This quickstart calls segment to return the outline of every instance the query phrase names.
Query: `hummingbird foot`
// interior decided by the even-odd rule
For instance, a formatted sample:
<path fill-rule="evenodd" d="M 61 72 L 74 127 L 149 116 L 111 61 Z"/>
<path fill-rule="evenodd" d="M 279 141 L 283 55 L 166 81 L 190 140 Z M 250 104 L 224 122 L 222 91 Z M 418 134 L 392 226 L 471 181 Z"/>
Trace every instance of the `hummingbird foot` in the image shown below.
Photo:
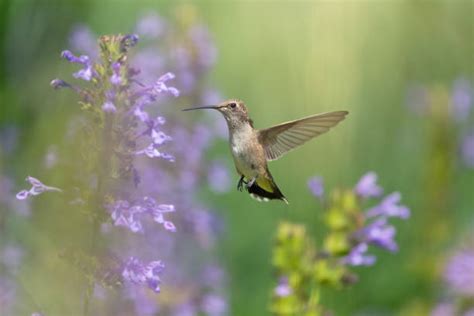
<path fill-rule="evenodd" d="M 248 183 L 243 179 L 246 178 L 242 175 L 238 182 L 237 187 L 238 190 L 241 191 L 243 190 L 243 186 L 244 182 L 246 184 Z"/>
<path fill-rule="evenodd" d="M 251 180 L 246 183 L 246 186 L 248 190 L 255 182 L 257 178 L 258 177 L 255 177 L 251 179 Z"/>

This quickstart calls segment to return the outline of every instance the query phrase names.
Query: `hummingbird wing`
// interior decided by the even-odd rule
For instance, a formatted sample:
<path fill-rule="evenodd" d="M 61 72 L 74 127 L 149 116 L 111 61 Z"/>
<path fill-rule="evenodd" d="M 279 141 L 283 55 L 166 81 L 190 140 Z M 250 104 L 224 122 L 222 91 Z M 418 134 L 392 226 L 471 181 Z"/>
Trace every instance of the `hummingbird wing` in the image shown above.
<path fill-rule="evenodd" d="M 328 131 L 332 127 L 336 125 L 345 118 L 348 113 L 347 111 L 337 111 L 309 116 L 301 119 L 287 122 L 265 129 L 259 130 L 258 133 L 259 140 L 264 147 L 267 160 L 275 160 L 313 138 Z"/>

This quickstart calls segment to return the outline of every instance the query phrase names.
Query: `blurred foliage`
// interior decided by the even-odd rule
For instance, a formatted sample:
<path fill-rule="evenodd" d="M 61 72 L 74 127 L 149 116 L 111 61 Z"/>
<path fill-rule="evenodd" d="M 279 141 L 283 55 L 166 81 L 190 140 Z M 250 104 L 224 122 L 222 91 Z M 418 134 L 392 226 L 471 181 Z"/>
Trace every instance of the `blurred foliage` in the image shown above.
<path fill-rule="evenodd" d="M 305 188 L 307 178 L 316 173 L 324 176 L 329 186 L 353 182 L 363 171 L 374 170 L 384 179 L 388 190 L 399 189 L 413 212 L 413 219 L 398 228 L 401 253 L 395 256 L 384 256 L 374 268 L 359 271 L 361 282 L 342 292 L 324 289 L 317 298 L 338 315 L 370 314 L 385 315 L 424 315 L 442 294 L 441 282 L 434 279 L 440 272 L 444 250 L 455 243 L 464 232 L 472 229 L 474 173 L 453 163 L 457 145 L 451 138 L 452 128 L 441 113 L 436 117 L 416 116 L 406 106 L 407 90 L 414 82 L 449 90 L 454 80 L 461 76 L 474 81 L 474 4 L 471 0 L 439 1 L 324 1 L 291 2 L 199 1 L 192 4 L 185 1 L 118 1 L 2 0 L 0 7 L 0 130 L 14 129 L 16 144 L 9 155 L 0 155 L 0 172 L 13 176 L 19 188 L 26 172 L 40 176 L 46 173 L 40 162 L 55 135 L 65 133 L 73 102 L 69 97 L 53 98 L 47 83 L 62 73 L 57 58 L 60 51 L 68 46 L 67 37 L 75 23 L 89 24 L 100 34 L 127 32 L 137 16 L 145 11 L 157 10 L 163 16 L 174 16 L 184 7 L 194 6 L 197 19 L 207 23 L 214 35 L 219 55 L 212 79 L 224 92 L 225 97 L 238 97 L 245 101 L 258 128 L 322 111 L 346 109 L 351 112 L 347 120 L 337 129 L 269 166 L 279 186 L 290 201 L 289 207 L 276 203 L 260 204 L 237 192 L 216 196 L 203 187 L 202 197 L 217 202 L 226 221 L 226 237 L 221 240 L 220 253 L 231 275 L 231 306 L 233 315 L 266 315 L 268 292 L 273 286 L 271 263 L 272 237 L 281 219 L 306 223 L 323 223 L 321 208 L 313 206 L 313 199 Z M 1 230 L 1 238 L 12 236 L 26 243 L 35 257 L 54 248 L 44 236 L 79 230 L 75 216 L 62 212 L 62 225 L 50 226 L 50 219 L 36 213 L 28 223 L 20 221 L 9 222 L 9 231 Z M 24 314 L 31 310 L 34 301 L 46 301 L 62 292 L 34 282 L 37 266 L 25 264 L 23 272 L 32 279 L 22 280 L 31 296 L 25 303 Z M 56 261 L 45 255 L 35 263 L 53 275 L 60 272 Z M 313 224 L 304 234 L 319 241 L 324 236 L 319 224 Z M 225 144 L 216 150 L 230 161 Z M 45 197 L 35 202 L 43 206 L 54 202 Z M 433 99 L 442 100 L 447 97 L 435 92 Z M 64 283 L 77 281 L 69 279 L 56 279 Z"/>
<path fill-rule="evenodd" d="M 319 300 L 318 290 L 315 286 L 317 276 L 323 270 L 320 265 L 316 266 L 314 263 L 316 253 L 311 241 L 307 235 L 304 226 L 284 222 L 279 225 L 273 257 L 273 264 L 280 275 L 285 275 L 288 291 L 285 295 L 280 295 L 275 292 L 270 310 L 276 315 L 320 315 L 321 308 L 318 306 Z"/>

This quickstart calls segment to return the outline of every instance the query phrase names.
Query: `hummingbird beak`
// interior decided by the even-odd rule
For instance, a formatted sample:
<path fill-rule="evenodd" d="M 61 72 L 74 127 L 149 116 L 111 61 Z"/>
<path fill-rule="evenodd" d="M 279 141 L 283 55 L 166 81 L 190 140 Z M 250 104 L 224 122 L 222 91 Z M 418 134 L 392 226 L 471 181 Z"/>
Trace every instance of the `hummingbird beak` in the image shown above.
<path fill-rule="evenodd" d="M 217 110 L 221 107 L 217 106 L 214 106 L 215 105 L 211 106 L 204 106 L 194 107 L 181 110 L 183 111 L 187 111 L 203 109 L 213 109 Z"/>

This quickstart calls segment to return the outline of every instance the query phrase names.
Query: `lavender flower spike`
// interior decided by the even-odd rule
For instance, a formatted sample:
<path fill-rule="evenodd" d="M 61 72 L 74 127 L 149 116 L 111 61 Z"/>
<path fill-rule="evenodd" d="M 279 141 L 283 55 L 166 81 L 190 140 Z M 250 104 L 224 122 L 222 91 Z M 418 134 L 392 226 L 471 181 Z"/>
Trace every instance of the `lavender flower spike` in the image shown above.
<path fill-rule="evenodd" d="M 32 186 L 33 187 L 28 190 L 23 190 L 18 193 L 17 193 L 16 197 L 18 200 L 22 200 L 26 199 L 29 195 L 35 196 L 47 191 L 51 191 L 62 192 L 62 190 L 58 188 L 54 187 L 47 186 L 45 185 L 37 179 L 30 176 L 29 175 L 26 179 Z"/>
<path fill-rule="evenodd" d="M 377 197 L 381 195 L 383 191 L 381 187 L 377 185 L 377 175 L 375 172 L 371 171 L 362 176 L 358 183 L 356 185 L 354 190 L 357 195 L 364 198 Z"/>

